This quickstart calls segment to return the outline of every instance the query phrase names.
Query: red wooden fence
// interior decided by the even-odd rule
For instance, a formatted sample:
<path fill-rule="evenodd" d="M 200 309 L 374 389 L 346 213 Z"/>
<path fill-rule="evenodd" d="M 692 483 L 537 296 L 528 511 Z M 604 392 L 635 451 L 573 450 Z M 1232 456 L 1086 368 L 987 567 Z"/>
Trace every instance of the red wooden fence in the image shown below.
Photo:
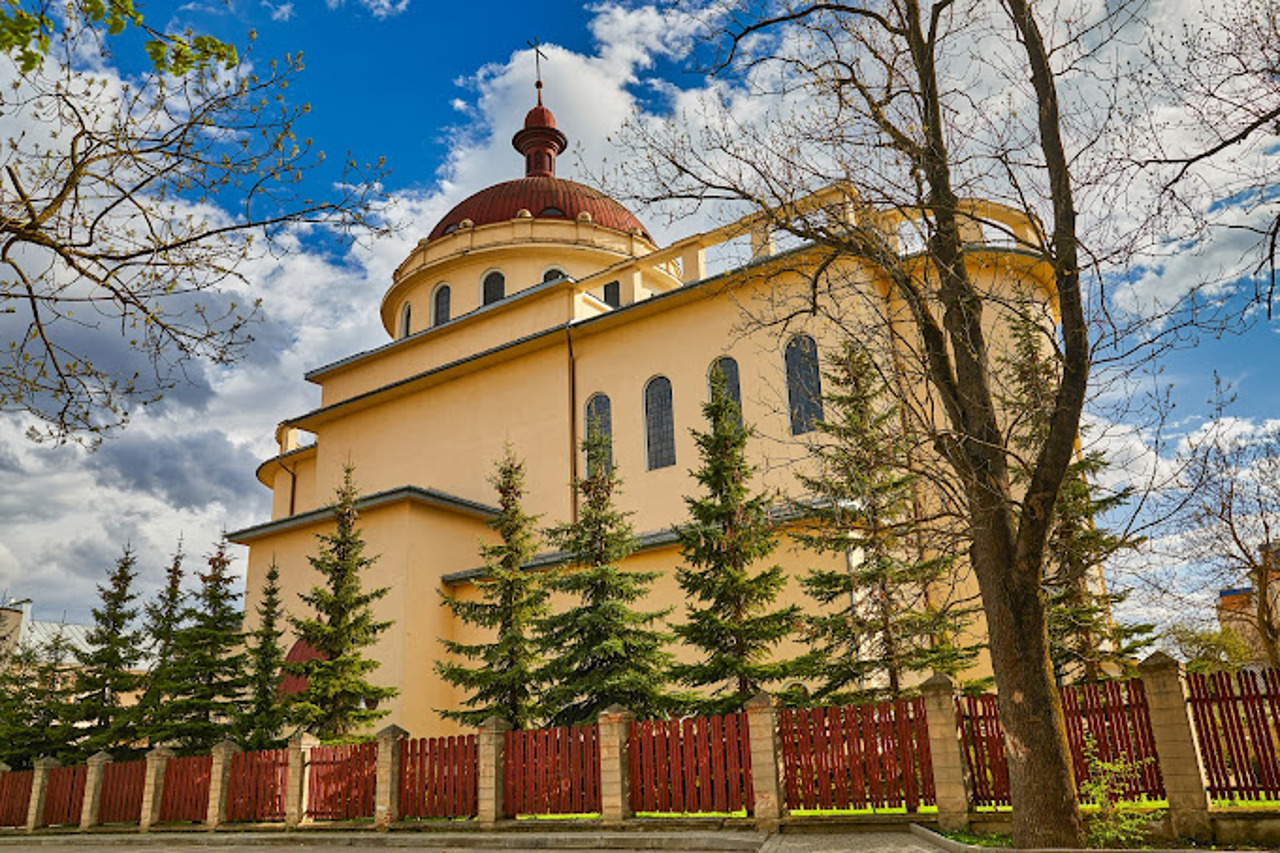
<path fill-rule="evenodd" d="M 53 768 L 48 772 L 45 802 L 40 824 L 44 826 L 78 826 L 81 818 L 87 769 L 85 765 L 70 766 Z"/>
<path fill-rule="evenodd" d="M 599 738 L 597 725 L 548 729 L 510 731 L 506 733 L 505 754 L 504 804 L 507 818 L 520 814 L 580 814 L 600 812 L 599 763 Z"/>
<path fill-rule="evenodd" d="M 285 817 L 286 786 L 288 770 L 288 751 L 283 749 L 236 753 L 232 755 L 229 771 L 228 787 L 227 820 L 236 822 L 282 821 Z"/>
<path fill-rule="evenodd" d="M 307 815 L 318 820 L 347 820 L 374 817 L 376 774 L 376 741 L 358 744 L 314 747 L 310 750 Z"/>
<path fill-rule="evenodd" d="M 22 771 L 12 771 L 0 773 L 0 826 L 22 826 L 26 823 L 34 775 L 32 769 Z"/>
<path fill-rule="evenodd" d="M 791 809 L 829 809 L 904 808 L 909 811 L 936 803 L 925 708 L 921 698 L 861 706 L 783 710 L 779 721 L 787 807 Z"/>
<path fill-rule="evenodd" d="M 478 756 L 476 735 L 446 738 L 406 739 L 400 742 L 400 810 L 402 818 L 448 818 L 477 816 L 478 807 Z"/>
<path fill-rule="evenodd" d="M 1105 760 L 1127 758 L 1137 764 L 1138 772 L 1125 793 L 1131 798 L 1163 799 L 1165 792 L 1157 761 L 1146 698 L 1141 681 L 1137 679 L 1121 683 L 1114 682 L 1064 687 L 1062 693 L 1067 733 L 1078 788 L 1087 779 L 1086 736 L 1093 739 L 1098 757 Z M 957 700 L 966 754 L 973 781 L 975 805 L 1009 805 L 1009 784 L 1002 729 L 998 715 L 997 698 L 993 695 L 963 697 Z"/>
<path fill-rule="evenodd" d="M 746 713 L 716 717 L 663 721 L 632 722 L 629 731 L 629 766 L 631 807 L 637 812 L 682 813 L 751 811 L 753 804 L 750 757 Z"/>
<path fill-rule="evenodd" d="M 145 759 L 126 762 L 109 763 L 104 766 L 99 811 L 99 821 L 103 824 L 134 824 L 140 822 L 143 790 L 145 779 Z"/>
<path fill-rule="evenodd" d="M 1188 674 L 1187 682 L 1192 715 L 1197 731 L 1210 794 L 1212 798 L 1252 800 L 1280 797 L 1280 669 L 1260 672 L 1241 671 L 1233 677 L 1225 672 L 1210 675 Z"/>
<path fill-rule="evenodd" d="M 166 762 L 159 817 L 160 822 L 202 822 L 206 820 L 209 796 L 212 761 L 212 755 L 198 755 L 170 759 Z"/>

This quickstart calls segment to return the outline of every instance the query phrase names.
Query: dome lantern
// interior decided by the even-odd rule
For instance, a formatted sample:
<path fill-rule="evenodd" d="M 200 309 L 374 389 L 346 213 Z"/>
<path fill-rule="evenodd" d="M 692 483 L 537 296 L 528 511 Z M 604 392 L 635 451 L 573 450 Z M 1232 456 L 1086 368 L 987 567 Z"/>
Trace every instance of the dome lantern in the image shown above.
<path fill-rule="evenodd" d="M 542 104 L 541 90 L 543 83 L 539 80 L 535 83 L 537 90 L 537 105 L 527 113 L 523 128 L 514 135 L 512 143 L 516 150 L 526 157 L 526 177 L 555 177 L 555 157 L 567 148 L 567 138 L 564 133 L 557 129 L 552 112 Z"/>

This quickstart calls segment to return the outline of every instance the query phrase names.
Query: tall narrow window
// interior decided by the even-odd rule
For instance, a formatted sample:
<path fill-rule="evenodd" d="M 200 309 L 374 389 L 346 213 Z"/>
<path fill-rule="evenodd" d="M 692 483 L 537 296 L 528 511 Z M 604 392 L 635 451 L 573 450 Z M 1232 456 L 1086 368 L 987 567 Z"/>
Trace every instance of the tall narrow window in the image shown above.
<path fill-rule="evenodd" d="M 725 379 L 726 391 L 736 404 L 738 408 L 738 424 L 742 424 L 742 400 L 741 395 L 738 363 L 733 357 L 723 356 L 714 361 L 708 371 L 708 388 L 710 392 L 710 382 L 717 369 Z"/>
<path fill-rule="evenodd" d="M 433 325 L 438 326 L 450 321 L 450 287 L 446 284 L 442 284 L 437 287 L 434 297 L 434 308 Z"/>
<path fill-rule="evenodd" d="M 501 300 L 505 297 L 505 278 L 501 272 L 494 271 L 487 274 L 483 280 L 482 293 L 482 305 L 488 305 Z"/>
<path fill-rule="evenodd" d="M 615 280 L 605 284 L 603 290 L 603 301 L 610 306 L 614 308 L 620 307 L 620 283 Z"/>
<path fill-rule="evenodd" d="M 402 338 L 410 336 L 411 331 L 411 304 L 406 302 L 402 308 L 401 317 L 401 324 L 400 335 Z"/>
<path fill-rule="evenodd" d="M 788 402 L 792 434 L 797 435 L 809 432 L 823 415 L 819 361 L 815 341 L 809 335 L 798 335 L 788 342 L 785 351 L 785 362 Z"/>
<path fill-rule="evenodd" d="M 669 379 L 663 376 L 657 376 L 650 380 L 644 389 L 644 403 L 647 469 L 652 470 L 675 465 L 675 440 L 673 415 L 672 387 Z"/>
<path fill-rule="evenodd" d="M 602 462 L 607 471 L 612 467 L 612 447 L 611 402 L 609 397 L 602 393 L 598 393 L 589 398 L 585 411 L 585 429 L 596 433 L 604 438 L 607 443 L 599 458 L 588 451 L 587 460 L 587 469 L 589 474 L 595 473 Z"/>

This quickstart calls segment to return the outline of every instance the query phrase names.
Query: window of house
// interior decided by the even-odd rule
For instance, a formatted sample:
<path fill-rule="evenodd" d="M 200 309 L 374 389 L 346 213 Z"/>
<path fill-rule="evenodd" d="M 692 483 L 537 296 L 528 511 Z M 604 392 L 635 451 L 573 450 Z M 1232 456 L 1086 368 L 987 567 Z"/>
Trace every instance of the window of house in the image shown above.
<path fill-rule="evenodd" d="M 647 383 L 644 390 L 644 407 L 647 468 L 652 470 L 675 465 L 675 437 L 673 415 L 672 387 L 669 379 L 663 376 L 656 376 Z"/>
<path fill-rule="evenodd" d="M 567 274 L 561 270 L 556 268 L 550 268 L 544 274 L 542 280 L 544 283 L 566 278 L 567 278 Z"/>
<path fill-rule="evenodd" d="M 400 336 L 404 338 L 409 336 L 411 332 L 411 304 L 406 302 L 402 307 L 400 329 Z"/>
<path fill-rule="evenodd" d="M 434 296 L 433 326 L 438 326 L 450 321 L 450 287 L 446 284 L 442 284 L 437 287 Z"/>
<path fill-rule="evenodd" d="M 814 430 L 814 424 L 823 417 L 820 371 L 816 344 L 813 338 L 807 335 L 798 335 L 788 342 L 785 351 L 785 361 L 788 403 L 792 435 L 798 435 Z"/>
<path fill-rule="evenodd" d="M 494 271 L 487 274 L 483 280 L 482 305 L 488 305 L 500 301 L 505 297 L 505 277 L 500 271 Z"/>
<path fill-rule="evenodd" d="M 604 451 L 602 458 L 595 458 L 589 452 L 586 460 L 588 473 L 594 473 L 600 464 L 604 464 L 606 470 L 612 467 L 612 445 L 611 402 L 609 397 L 602 393 L 596 393 L 588 399 L 585 411 L 585 430 L 594 430 L 608 440 L 608 446 Z"/>
<path fill-rule="evenodd" d="M 727 394 L 734 400 L 738 408 L 738 423 L 742 424 L 742 401 L 740 388 L 739 369 L 736 359 L 728 356 L 723 356 L 713 361 L 708 371 L 708 396 L 710 396 L 710 383 L 717 369 L 724 376 Z"/>
<path fill-rule="evenodd" d="M 617 280 L 605 283 L 603 291 L 603 301 L 610 306 L 614 308 L 620 307 L 620 284 Z"/>

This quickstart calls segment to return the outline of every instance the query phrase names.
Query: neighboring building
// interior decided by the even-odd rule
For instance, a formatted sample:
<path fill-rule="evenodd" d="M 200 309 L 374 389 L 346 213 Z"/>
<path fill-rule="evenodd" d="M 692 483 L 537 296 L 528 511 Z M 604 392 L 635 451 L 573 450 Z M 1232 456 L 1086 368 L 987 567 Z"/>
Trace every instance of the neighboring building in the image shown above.
<path fill-rule="evenodd" d="M 28 600 L 19 605 L 12 604 L 0 607 L 0 660 L 21 647 L 44 648 L 60 634 L 67 646 L 68 664 L 72 663 L 74 654 L 88 651 L 88 634 L 91 626 L 49 621 L 32 620 L 31 616 L 32 606 Z"/>
<path fill-rule="evenodd" d="M 1257 593 L 1253 587 L 1221 589 L 1217 603 L 1216 612 L 1219 630 L 1232 632 L 1249 651 L 1252 663 L 1267 665 L 1269 661 L 1260 626 Z M 1280 574 L 1273 573 L 1268 588 L 1271 605 L 1270 609 L 1273 633 L 1280 631 Z"/>
<path fill-rule="evenodd" d="M 573 518 L 577 497 L 569 483 L 585 468 L 579 446 L 589 414 L 611 432 L 613 458 L 625 483 L 622 501 L 644 543 L 629 565 L 662 572 L 648 609 L 673 606 L 678 620 L 684 596 L 674 578 L 681 558 L 670 527 L 685 518 L 683 497 L 699 489 L 687 471 L 698 463 L 690 428 L 703 428 L 709 369 L 718 363 L 738 389 L 745 419 L 759 430 L 749 450 L 761 471 L 755 487 L 795 495 L 794 470 L 806 461 L 805 436 L 821 413 L 821 358 L 840 334 L 823 320 L 799 312 L 785 330 L 748 327 L 743 309 L 806 293 L 819 253 L 811 246 L 776 252 L 766 218 L 758 215 L 660 248 L 634 214 L 597 190 L 554 176 L 554 162 L 567 143 L 540 99 L 512 143 L 526 157 L 525 177 L 486 188 L 450 210 L 399 266 L 381 304 L 381 322 L 391 341 L 306 374 L 322 388 L 320 407 L 280 424 L 279 454 L 260 465 L 256 476 L 273 492 L 272 520 L 229 535 L 249 548 L 246 613 L 254 613 L 268 564 L 278 562 L 286 608 L 319 580 L 306 560 L 331 524 L 328 506 L 347 462 L 355 465 L 367 551 L 379 559 L 364 579 L 365 587 L 391 586 L 392 593 L 377 603 L 378 618 L 395 620 L 370 653 L 382 663 L 373 678 L 400 690 L 387 719 L 420 736 L 455 731 L 434 709 L 459 707 L 459 696 L 433 672 L 442 638 L 476 639 L 440 605 L 440 596 L 474 596 L 478 543 L 493 541 L 494 496 L 488 478 L 508 442 L 527 464 L 528 509 L 548 525 Z M 998 294 L 1031 287 L 1050 303 L 1052 274 L 1040 256 L 985 244 L 977 216 L 1030 243 L 1037 227 L 1023 215 L 997 205 L 974 203 L 968 257 L 975 279 Z M 866 262 L 840 261 L 895 323 L 902 306 L 885 301 L 884 272 Z M 844 566 L 844 556 L 818 557 L 784 541 L 774 557 L 793 579 L 817 564 Z M 709 276 L 707 249 L 749 241 L 750 262 Z M 845 218 L 855 206 L 838 186 L 799 203 Z M 938 597 L 977 594 L 964 570 Z M 889 232 L 908 222 L 906 213 L 872 213 Z M 792 579 L 785 595 L 795 601 L 802 595 Z M 911 326 L 904 322 L 896 332 L 911 341 Z M 923 400 L 925 388 L 917 383 L 907 390 Z M 555 557 L 544 554 L 534 566 L 551 565 Z M 990 673 L 985 658 L 972 675 Z"/>

